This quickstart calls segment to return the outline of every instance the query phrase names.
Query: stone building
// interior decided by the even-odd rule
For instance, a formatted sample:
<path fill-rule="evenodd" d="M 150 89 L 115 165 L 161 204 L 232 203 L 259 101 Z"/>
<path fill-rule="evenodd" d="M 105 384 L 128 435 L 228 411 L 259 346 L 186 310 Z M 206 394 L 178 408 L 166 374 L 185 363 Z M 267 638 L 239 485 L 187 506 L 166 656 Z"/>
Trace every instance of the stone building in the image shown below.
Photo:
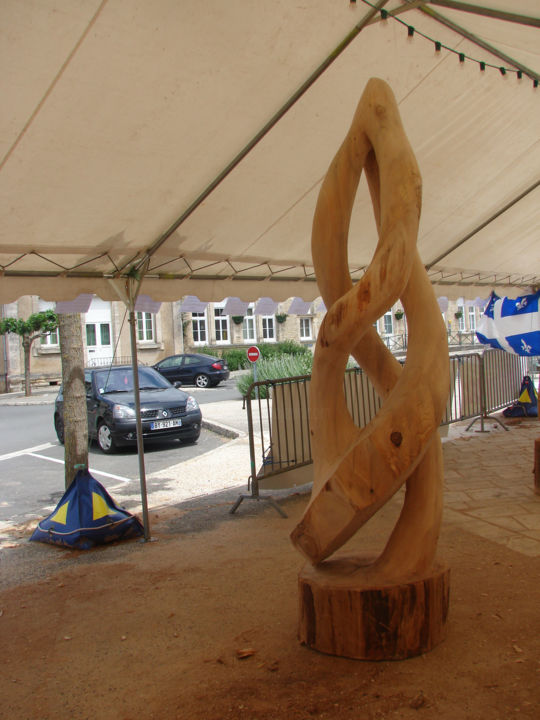
<path fill-rule="evenodd" d="M 138 359 L 141 364 L 150 365 L 169 355 L 197 351 L 209 347 L 218 351 L 233 348 L 246 348 L 254 344 L 294 341 L 313 350 L 319 329 L 326 310 L 320 297 L 311 304 L 295 297 L 279 303 L 265 297 L 251 303 L 243 303 L 236 298 L 226 298 L 221 302 L 205 303 L 192 296 L 176 302 L 162 303 L 157 313 L 136 312 L 136 332 Z M 87 313 L 80 315 L 86 365 L 131 362 L 130 332 L 127 311 L 124 303 L 104 301 L 94 296 Z M 31 353 L 31 384 L 59 384 L 61 376 L 61 367 L 58 331 L 34 341 Z M 453 302 L 439 302 L 449 335 L 449 343 L 461 345 L 463 338 L 472 340 L 481 313 L 480 302 L 460 300 Z M 22 386 L 24 369 L 22 345 L 17 335 L 0 336 L 0 393 L 16 390 Z M 393 352 L 406 350 L 407 334 L 406 320 L 400 302 L 377 321 L 377 330 Z M 55 304 L 44 301 L 35 296 L 24 296 L 16 302 L 0 307 L 0 317 L 15 317 L 26 318 L 33 313 L 48 309 L 55 309 Z"/>

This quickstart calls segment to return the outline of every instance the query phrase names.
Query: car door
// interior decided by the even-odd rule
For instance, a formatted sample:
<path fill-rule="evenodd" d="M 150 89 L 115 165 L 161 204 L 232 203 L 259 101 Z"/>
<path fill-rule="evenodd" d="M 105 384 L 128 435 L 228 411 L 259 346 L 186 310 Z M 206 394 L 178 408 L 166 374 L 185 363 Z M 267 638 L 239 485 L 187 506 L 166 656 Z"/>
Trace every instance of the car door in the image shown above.
<path fill-rule="evenodd" d="M 182 381 L 182 366 L 183 356 L 179 355 L 175 356 L 172 356 L 165 359 L 156 366 L 160 373 L 172 383 L 176 381 Z"/>
<path fill-rule="evenodd" d="M 200 356 L 186 354 L 183 358 L 183 362 L 181 368 L 181 379 L 183 383 L 190 384 L 194 384 L 195 377 L 199 372 L 204 371 L 204 364 L 201 360 Z"/>

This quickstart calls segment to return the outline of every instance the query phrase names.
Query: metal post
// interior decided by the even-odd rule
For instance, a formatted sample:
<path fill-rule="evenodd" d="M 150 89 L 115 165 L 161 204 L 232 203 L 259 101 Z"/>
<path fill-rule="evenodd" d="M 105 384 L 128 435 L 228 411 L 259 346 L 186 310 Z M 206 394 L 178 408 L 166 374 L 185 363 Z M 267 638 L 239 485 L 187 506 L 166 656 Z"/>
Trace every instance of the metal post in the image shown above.
<path fill-rule="evenodd" d="M 136 340 L 136 320 L 134 308 L 130 306 L 129 316 L 131 347 L 132 367 L 135 403 L 136 423 L 136 431 L 138 455 L 141 495 L 144 532 L 144 541 L 150 541 L 150 528 L 148 512 L 147 494 L 142 427 L 140 400 L 140 390 L 138 372 L 138 364 Z"/>
<path fill-rule="evenodd" d="M 282 517 L 286 518 L 288 516 L 271 496 L 260 496 L 259 491 L 259 486 L 256 467 L 252 410 L 251 401 L 251 394 L 254 387 L 254 383 L 251 384 L 243 400 L 247 402 L 248 435 L 249 441 L 251 474 L 249 480 L 252 495 L 240 494 L 236 501 L 230 510 L 230 514 L 234 514 L 244 499 L 253 499 L 258 501 L 262 500 L 270 503 Z"/>
<path fill-rule="evenodd" d="M 485 422 L 484 421 L 489 417 L 487 413 L 487 396 L 484 364 L 485 360 L 484 355 L 478 355 L 479 361 L 480 403 L 480 408 L 481 412 L 480 416 L 473 419 L 471 423 L 467 426 L 466 431 L 469 431 L 476 421 L 480 419 L 481 426 L 480 430 L 475 432 L 489 432 L 489 430 L 485 430 L 484 426 Z M 504 430 L 509 431 L 509 428 L 498 418 L 493 416 L 489 419 L 496 421 Z"/>

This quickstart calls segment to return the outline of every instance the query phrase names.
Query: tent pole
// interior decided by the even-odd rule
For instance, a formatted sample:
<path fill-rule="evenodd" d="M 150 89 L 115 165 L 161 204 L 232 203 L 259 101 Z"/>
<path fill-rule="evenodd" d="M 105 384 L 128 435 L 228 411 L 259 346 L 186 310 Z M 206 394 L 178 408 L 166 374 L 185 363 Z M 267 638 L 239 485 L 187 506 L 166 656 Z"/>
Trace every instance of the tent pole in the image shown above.
<path fill-rule="evenodd" d="M 147 262 L 140 272 L 133 275 L 123 285 L 110 278 L 109 282 L 126 306 L 129 313 L 130 339 L 136 422 L 136 433 L 142 508 L 144 533 L 144 542 L 150 541 L 150 527 L 148 509 L 146 479 L 140 401 L 140 391 L 138 371 L 137 345 L 136 340 L 136 327 L 135 304 L 143 278 L 148 266 Z"/>
<path fill-rule="evenodd" d="M 131 347 L 132 369 L 134 390 L 136 421 L 136 430 L 141 496 L 144 532 L 144 541 L 150 541 L 150 528 L 148 510 L 146 480 L 141 414 L 140 399 L 140 390 L 138 372 L 138 364 L 136 338 L 136 318 L 134 308 L 134 303 L 130 301 L 129 312 L 129 318 Z"/>

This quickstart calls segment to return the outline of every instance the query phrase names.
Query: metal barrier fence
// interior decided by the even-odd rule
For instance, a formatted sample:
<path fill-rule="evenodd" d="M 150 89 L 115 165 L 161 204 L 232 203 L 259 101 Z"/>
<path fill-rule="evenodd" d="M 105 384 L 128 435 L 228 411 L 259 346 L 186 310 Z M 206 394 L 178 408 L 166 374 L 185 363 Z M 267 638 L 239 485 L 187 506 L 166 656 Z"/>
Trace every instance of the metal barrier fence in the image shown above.
<path fill-rule="evenodd" d="M 251 385 L 246 396 L 251 470 L 248 487 L 252 495 L 241 495 L 231 510 L 233 514 L 244 498 L 269 500 L 280 513 L 285 514 L 271 498 L 259 496 L 259 485 L 278 475 L 303 468 L 312 463 L 309 417 L 309 395 L 310 375 L 259 381 Z M 527 371 L 527 359 L 498 350 L 487 349 L 482 353 L 474 352 L 450 356 L 450 393 L 441 426 L 464 420 L 471 419 L 468 429 L 478 420 L 484 433 L 484 423 L 490 414 L 515 401 L 519 392 L 522 378 Z M 363 428 L 374 418 L 382 403 L 367 375 L 358 367 L 346 371 L 344 378 L 344 390 L 347 406 L 355 424 Z M 260 458 L 256 457 L 255 442 L 256 434 L 260 445 Z"/>
<path fill-rule="evenodd" d="M 89 358 L 87 363 L 87 367 L 104 367 L 122 365 L 131 365 L 132 361 L 132 356 L 115 356 L 113 357 L 93 358 Z M 139 365 L 143 365 L 145 363 L 139 362 Z"/>
<path fill-rule="evenodd" d="M 458 347 L 459 349 L 476 347 L 480 349 L 481 344 L 477 337 L 476 331 L 461 331 L 447 331 L 447 339 L 450 352 Z M 381 339 L 391 352 L 395 354 L 401 354 L 406 352 L 408 344 L 408 337 L 406 333 L 401 334 L 381 335 Z"/>

